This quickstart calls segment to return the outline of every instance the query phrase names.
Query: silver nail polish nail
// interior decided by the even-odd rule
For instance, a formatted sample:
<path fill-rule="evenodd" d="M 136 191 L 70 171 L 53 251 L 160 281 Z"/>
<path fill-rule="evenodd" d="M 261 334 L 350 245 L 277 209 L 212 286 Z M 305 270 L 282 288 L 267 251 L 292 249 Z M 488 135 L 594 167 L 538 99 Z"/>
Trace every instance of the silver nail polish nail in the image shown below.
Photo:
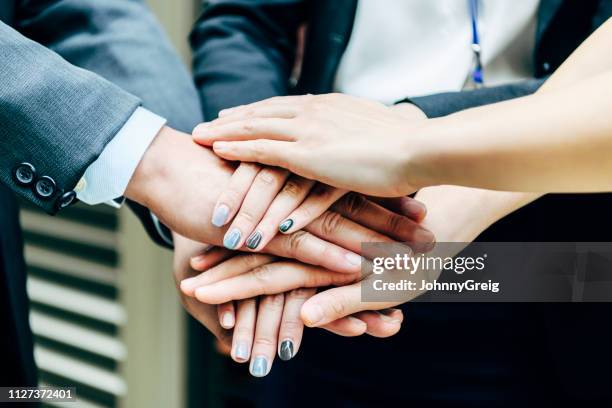
<path fill-rule="evenodd" d="M 284 340 L 281 344 L 279 352 L 279 357 L 284 361 L 288 361 L 292 359 L 294 355 L 294 346 L 292 341 L 290 340 Z"/>
<path fill-rule="evenodd" d="M 255 249 L 258 247 L 262 240 L 262 235 L 260 231 L 254 231 L 249 237 L 246 242 L 246 246 L 250 249 Z"/>
<path fill-rule="evenodd" d="M 243 360 L 247 360 L 249 356 L 249 351 L 246 343 L 238 343 L 236 347 L 235 352 L 234 354 L 237 359 Z"/>
<path fill-rule="evenodd" d="M 226 204 L 221 204 L 214 210 L 211 222 L 214 226 L 219 227 L 223 226 L 227 221 L 227 220 L 229 213 L 229 208 Z"/>
<path fill-rule="evenodd" d="M 225 235 L 223 243 L 226 248 L 231 249 L 235 249 L 237 246 L 241 238 L 241 233 L 237 228 L 233 229 Z"/>
<path fill-rule="evenodd" d="M 267 361 L 265 357 L 259 356 L 257 357 L 256 357 L 251 366 L 251 367 L 250 371 L 253 376 L 258 377 L 263 377 L 267 375 Z"/>

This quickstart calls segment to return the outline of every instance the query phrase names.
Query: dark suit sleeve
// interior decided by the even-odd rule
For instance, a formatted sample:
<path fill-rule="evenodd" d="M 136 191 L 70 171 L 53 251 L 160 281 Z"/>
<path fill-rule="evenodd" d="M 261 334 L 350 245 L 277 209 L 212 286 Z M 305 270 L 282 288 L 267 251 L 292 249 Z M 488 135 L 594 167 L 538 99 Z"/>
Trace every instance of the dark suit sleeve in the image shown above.
<path fill-rule="evenodd" d="M 199 91 L 205 118 L 211 121 L 222 109 L 288 93 L 290 76 L 294 65 L 297 45 L 297 32 L 300 24 L 306 20 L 307 2 L 300 0 L 213 0 L 204 2 L 204 12 L 196 23 L 190 37 L 193 54 L 193 66 L 195 82 Z"/>
<path fill-rule="evenodd" d="M 97 75 L 74 66 L 43 46 L 25 37 L 4 23 L 0 23 L 0 131 L 0 181 L 15 193 L 50 213 L 57 212 L 62 192 L 72 190 L 86 169 L 99 155 L 105 146 L 120 129 L 140 103 L 139 99 Z M 24 185 L 18 183 L 14 171 L 20 163 L 30 163 L 36 171 L 33 181 Z M 37 181 L 43 176 L 51 178 L 57 187 L 48 190 L 53 193 L 45 199 L 35 193 Z"/>
<path fill-rule="evenodd" d="M 479 106 L 490 104 L 524 96 L 534 93 L 543 83 L 545 79 L 533 79 L 513 84 L 467 91 L 454 92 L 435 94 L 427 96 L 406 99 L 418 107 L 430 118 L 445 116 L 455 112 Z"/>

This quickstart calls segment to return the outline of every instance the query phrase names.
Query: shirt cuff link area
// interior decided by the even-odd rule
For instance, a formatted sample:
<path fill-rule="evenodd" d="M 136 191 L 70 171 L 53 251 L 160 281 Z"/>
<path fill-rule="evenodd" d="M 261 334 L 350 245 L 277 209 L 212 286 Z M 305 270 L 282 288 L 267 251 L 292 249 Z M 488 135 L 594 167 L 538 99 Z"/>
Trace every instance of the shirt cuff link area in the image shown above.
<path fill-rule="evenodd" d="M 79 200 L 90 205 L 105 203 L 117 208 L 123 203 L 121 199 L 134 172 L 152 141 L 166 123 L 165 119 L 139 106 L 116 135 L 108 144 L 97 159 L 87 169 L 74 190 Z"/>

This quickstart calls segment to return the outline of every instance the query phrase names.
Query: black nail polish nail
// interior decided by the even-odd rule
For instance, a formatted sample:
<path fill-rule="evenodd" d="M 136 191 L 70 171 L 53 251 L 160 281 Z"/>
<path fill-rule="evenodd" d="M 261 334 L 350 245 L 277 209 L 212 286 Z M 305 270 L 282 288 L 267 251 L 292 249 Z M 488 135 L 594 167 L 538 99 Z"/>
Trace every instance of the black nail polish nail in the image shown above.
<path fill-rule="evenodd" d="M 281 344 L 279 352 L 279 357 L 284 361 L 288 361 L 292 359 L 294 355 L 294 346 L 292 341 L 290 340 L 284 340 Z"/>
<path fill-rule="evenodd" d="M 292 219 L 287 219 L 280 224 L 279 229 L 282 233 L 286 232 L 293 226 L 294 222 Z"/>
<path fill-rule="evenodd" d="M 260 231 L 254 231 L 249 237 L 246 242 L 246 246 L 250 249 L 255 249 L 258 247 L 262 240 L 262 235 Z"/>

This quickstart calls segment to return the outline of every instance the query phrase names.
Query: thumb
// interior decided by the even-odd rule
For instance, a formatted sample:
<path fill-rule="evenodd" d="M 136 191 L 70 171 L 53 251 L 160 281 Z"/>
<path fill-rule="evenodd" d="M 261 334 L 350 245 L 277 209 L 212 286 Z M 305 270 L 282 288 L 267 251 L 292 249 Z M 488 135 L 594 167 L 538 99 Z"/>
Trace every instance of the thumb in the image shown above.
<path fill-rule="evenodd" d="M 256 162 L 267 165 L 281 167 L 289 169 L 289 164 L 291 160 L 291 153 L 293 149 L 293 142 L 287 142 L 263 139 L 258 140 L 229 142 L 215 142 L 213 145 L 214 152 L 219 156 L 227 160 L 249 162 Z"/>

